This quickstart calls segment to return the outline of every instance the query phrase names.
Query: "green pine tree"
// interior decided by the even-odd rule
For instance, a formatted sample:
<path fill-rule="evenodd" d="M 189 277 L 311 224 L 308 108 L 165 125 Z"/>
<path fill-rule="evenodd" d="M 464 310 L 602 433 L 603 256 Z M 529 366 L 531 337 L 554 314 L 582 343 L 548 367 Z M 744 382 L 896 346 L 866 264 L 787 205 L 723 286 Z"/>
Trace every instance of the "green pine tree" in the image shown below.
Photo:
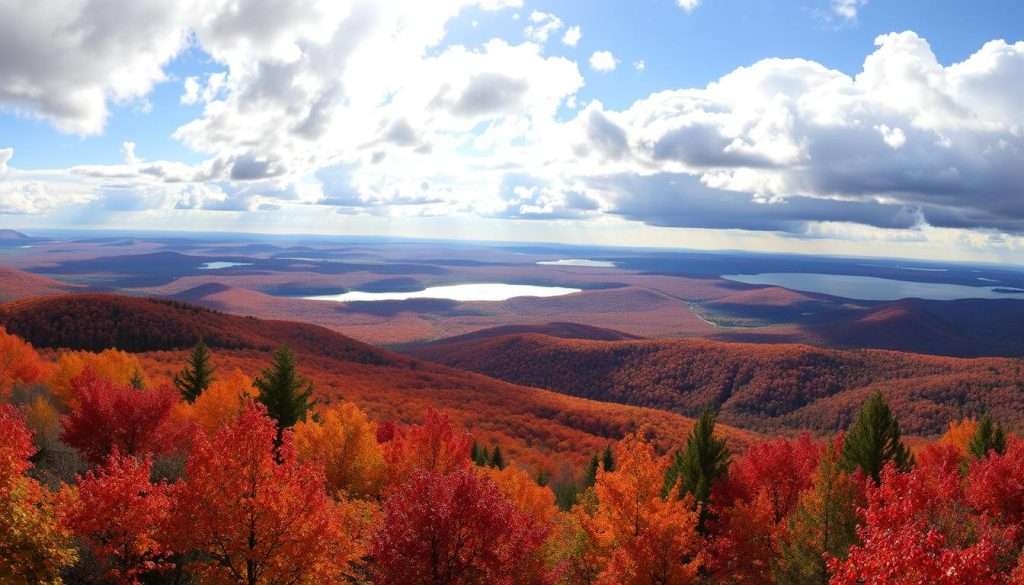
<path fill-rule="evenodd" d="M 841 449 L 829 445 L 823 454 L 816 473 L 813 488 L 802 495 L 796 509 L 789 518 L 787 528 L 779 543 L 778 556 L 772 566 L 773 581 L 779 585 L 827 585 L 830 577 L 827 566 L 826 557 L 845 558 L 851 545 L 857 541 L 856 528 L 858 520 L 859 486 L 855 479 L 842 470 L 840 463 Z"/>
<path fill-rule="evenodd" d="M 994 451 L 1000 455 L 1005 454 L 1006 448 L 1006 435 L 1004 429 L 999 423 L 995 423 L 990 415 L 986 414 L 978 424 L 977 428 L 969 443 L 968 448 L 969 453 L 975 458 L 980 459 L 986 457 L 990 451 Z"/>
<path fill-rule="evenodd" d="M 210 353 L 204 341 L 200 339 L 194 347 L 185 368 L 174 376 L 174 383 L 184 399 L 191 404 L 213 382 L 214 369 L 210 361 Z"/>
<path fill-rule="evenodd" d="M 606 447 L 603 453 L 602 460 L 602 469 L 607 472 L 612 472 L 615 470 L 615 466 L 614 455 L 610 445 Z"/>
<path fill-rule="evenodd" d="M 597 454 L 595 453 L 585 469 L 583 483 L 584 488 L 588 488 L 594 486 L 596 483 L 596 479 L 597 473 L 600 468 L 600 460 Z"/>
<path fill-rule="evenodd" d="M 880 480 L 881 471 L 890 461 L 901 471 L 907 471 L 912 464 L 910 452 L 902 442 L 899 424 L 881 394 L 876 391 L 864 404 L 856 420 L 847 432 L 844 443 L 841 463 L 844 469 L 851 472 L 859 468 L 877 484 Z"/>
<path fill-rule="evenodd" d="M 471 460 L 475 465 L 480 466 L 481 456 L 481 449 L 479 445 L 475 439 L 471 446 Z"/>
<path fill-rule="evenodd" d="M 296 369 L 294 355 L 287 347 L 282 347 L 275 352 L 272 365 L 266 369 L 254 380 L 253 385 L 258 391 L 258 401 L 265 405 L 269 414 L 278 424 L 278 442 L 284 429 L 290 428 L 300 421 L 305 420 L 307 413 L 313 405 L 311 398 L 313 391 L 313 384 L 300 376 Z"/>
<path fill-rule="evenodd" d="M 504 458 L 501 452 L 499 444 L 495 446 L 490 458 L 489 465 L 500 470 L 505 468 L 505 463 Z"/>
<path fill-rule="evenodd" d="M 143 390 L 145 386 L 144 380 L 140 371 L 137 367 L 133 372 L 132 376 L 129 382 L 132 388 L 139 390 Z"/>
<path fill-rule="evenodd" d="M 681 486 L 679 497 L 692 493 L 699 510 L 699 518 L 698 529 L 702 534 L 706 532 L 706 523 L 710 516 L 708 509 L 713 484 L 727 473 L 731 455 L 725 441 L 714 436 L 717 413 L 710 409 L 704 411 L 694 427 L 683 450 L 676 452 L 666 474 L 663 490 L 664 496 L 668 495 L 678 482 Z"/>

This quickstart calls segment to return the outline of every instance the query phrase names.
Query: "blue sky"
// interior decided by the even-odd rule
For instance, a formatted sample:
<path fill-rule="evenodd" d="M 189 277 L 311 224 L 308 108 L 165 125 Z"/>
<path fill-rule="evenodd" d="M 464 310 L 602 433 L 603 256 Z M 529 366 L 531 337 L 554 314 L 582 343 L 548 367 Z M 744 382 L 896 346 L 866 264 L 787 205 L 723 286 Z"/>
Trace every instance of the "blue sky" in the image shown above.
<path fill-rule="evenodd" d="M 21 227 L 190 227 L 212 229 L 434 236 L 448 234 L 528 240 L 602 242 L 613 236 L 640 245 L 743 247 L 846 253 L 887 253 L 926 257 L 931 254 L 1011 262 L 1023 259 L 1024 195 L 1014 161 L 1024 150 L 1024 115 L 1012 102 L 1024 93 L 1024 4 L 1013 2 L 802 0 L 781 3 L 726 0 L 553 1 L 315 2 L 307 5 L 143 0 L 101 12 L 80 1 L 60 14 L 29 0 L 0 0 L 0 122 L 0 221 Z M 583 32 L 574 47 L 562 41 L 571 26 Z M 76 27 L 103 35 L 66 35 Z M 547 26 L 547 36 L 525 31 Z"/>

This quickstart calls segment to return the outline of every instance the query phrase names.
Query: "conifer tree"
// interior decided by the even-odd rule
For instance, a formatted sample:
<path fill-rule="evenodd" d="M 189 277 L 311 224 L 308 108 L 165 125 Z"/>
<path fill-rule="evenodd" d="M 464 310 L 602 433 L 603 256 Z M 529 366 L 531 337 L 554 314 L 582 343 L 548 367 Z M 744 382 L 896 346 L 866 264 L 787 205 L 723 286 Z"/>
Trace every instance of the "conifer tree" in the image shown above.
<path fill-rule="evenodd" d="M 281 347 L 275 352 L 273 364 L 266 369 L 252 383 L 258 391 L 258 401 L 267 407 L 267 412 L 278 424 L 278 442 L 284 430 L 293 426 L 298 422 L 305 419 L 307 413 L 313 405 L 311 398 L 313 391 L 313 384 L 300 376 L 296 369 L 294 355 L 287 347 Z"/>
<path fill-rule="evenodd" d="M 668 495 L 677 483 L 681 483 L 680 498 L 691 493 L 700 509 L 698 528 L 702 535 L 706 530 L 706 523 L 709 517 L 708 506 L 714 482 L 727 474 L 730 458 L 730 452 L 724 440 L 715 437 L 714 431 L 717 415 L 715 411 L 709 409 L 704 411 L 694 427 L 683 450 L 676 452 L 665 476 L 663 495 Z"/>
<path fill-rule="evenodd" d="M 901 471 L 907 471 L 911 465 L 911 454 L 902 442 L 899 424 L 880 392 L 876 391 L 864 404 L 855 422 L 851 425 L 844 442 L 841 462 L 843 469 L 851 472 L 859 468 L 877 484 L 880 480 L 881 471 L 890 461 Z"/>
<path fill-rule="evenodd" d="M 495 445 L 495 446 L 490 458 L 489 465 L 500 470 L 504 469 L 506 465 L 502 454 L 499 445 Z"/>
<path fill-rule="evenodd" d="M 846 559 L 849 547 L 857 541 L 856 529 L 858 521 L 857 507 L 861 504 L 860 484 L 840 467 L 842 453 L 838 445 L 830 445 L 823 453 L 815 474 L 813 488 L 803 493 L 778 544 L 778 556 L 772 567 L 773 581 L 780 585 L 828 585 L 830 576 L 827 565 L 827 558 Z"/>
<path fill-rule="evenodd" d="M 1001 456 L 1005 453 L 1007 445 L 1005 432 L 1003 428 L 999 423 L 995 423 L 990 415 L 986 414 L 978 424 L 976 430 L 969 443 L 968 448 L 969 453 L 975 458 L 982 459 L 988 455 L 989 451 L 994 451 Z"/>
<path fill-rule="evenodd" d="M 613 452 L 610 445 L 605 448 L 602 458 L 602 469 L 607 472 L 611 472 L 615 471 L 615 462 Z"/>
<path fill-rule="evenodd" d="M 185 368 L 174 376 L 174 383 L 185 401 L 192 403 L 213 381 L 214 369 L 210 361 L 210 353 L 205 342 L 201 338 L 194 347 Z"/>
<path fill-rule="evenodd" d="M 584 474 L 583 485 L 586 488 L 595 486 L 597 473 L 600 468 L 600 460 L 597 454 L 594 454 L 589 462 Z"/>
<path fill-rule="evenodd" d="M 145 387 L 145 383 L 140 370 L 137 367 L 133 372 L 132 376 L 128 384 L 134 389 L 139 390 L 143 390 Z"/>
<path fill-rule="evenodd" d="M 471 446 L 470 456 L 473 463 L 478 466 L 482 466 L 481 459 L 481 448 L 479 444 L 474 440 Z M 484 451 L 486 450 L 484 447 Z"/>

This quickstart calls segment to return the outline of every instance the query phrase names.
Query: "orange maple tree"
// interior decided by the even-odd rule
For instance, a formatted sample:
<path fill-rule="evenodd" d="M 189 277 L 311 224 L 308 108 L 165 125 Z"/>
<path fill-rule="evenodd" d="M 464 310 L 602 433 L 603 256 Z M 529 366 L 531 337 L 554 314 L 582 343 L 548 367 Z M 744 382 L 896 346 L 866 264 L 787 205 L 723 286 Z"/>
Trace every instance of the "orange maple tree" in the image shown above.
<path fill-rule="evenodd" d="M 382 449 L 377 440 L 377 427 L 362 410 L 352 403 L 346 402 L 320 411 L 316 420 L 301 421 L 295 426 L 294 433 L 296 449 L 300 460 L 313 462 L 324 466 L 329 489 L 333 492 L 339 491 L 349 496 L 368 497 L 379 495 L 385 477 L 386 469 Z"/>
<path fill-rule="evenodd" d="M 349 563 L 361 554 L 361 544 L 353 538 L 351 526 L 359 521 L 344 504 L 333 501 L 327 494 L 322 469 L 297 461 L 291 432 L 285 432 L 281 446 L 275 449 L 276 425 L 259 404 L 249 404 L 236 420 L 223 427 L 212 437 L 198 436 L 186 465 L 185 478 L 171 489 L 173 499 L 167 533 L 175 551 L 197 553 L 192 568 L 203 583 L 249 585 L 279 583 L 328 583 L 341 579 L 346 573 Z"/>

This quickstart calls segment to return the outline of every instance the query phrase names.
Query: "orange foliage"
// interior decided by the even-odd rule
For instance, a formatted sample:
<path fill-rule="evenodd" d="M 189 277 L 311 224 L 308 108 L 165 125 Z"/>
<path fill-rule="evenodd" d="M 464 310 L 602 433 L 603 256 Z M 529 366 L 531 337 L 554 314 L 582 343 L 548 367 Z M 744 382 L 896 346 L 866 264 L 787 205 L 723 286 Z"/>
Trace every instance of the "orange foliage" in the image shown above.
<path fill-rule="evenodd" d="M 609 585 L 683 585 L 697 582 L 698 571 L 704 558 L 697 530 L 698 517 L 690 497 L 680 499 L 675 493 L 663 500 L 661 492 L 665 470 L 665 463 L 656 456 L 653 447 L 639 436 L 631 435 L 618 445 L 616 450 L 617 468 L 614 472 L 598 471 L 595 487 L 598 507 L 592 516 L 578 508 L 582 526 L 597 547 L 597 559 L 601 565 L 597 583 Z"/>
<path fill-rule="evenodd" d="M 108 349 L 98 353 L 75 351 L 61 353 L 50 379 L 51 391 L 64 405 L 72 409 L 78 407 L 78 399 L 72 388 L 72 381 L 87 370 L 91 370 L 97 378 L 120 386 L 129 386 L 136 375 L 140 376 L 144 384 L 146 383 L 145 371 L 136 355 L 113 349 Z"/>
<path fill-rule="evenodd" d="M 322 465 L 326 473 L 328 488 L 333 492 L 339 492 L 352 497 L 367 497 L 379 495 L 385 476 L 386 471 L 382 449 L 377 440 L 377 425 L 369 419 L 367 415 L 353 403 L 346 402 L 320 411 L 317 420 L 300 421 L 294 428 L 295 445 L 300 460 Z"/>
<path fill-rule="evenodd" d="M 938 444 L 943 445 L 949 445 L 955 447 L 960 453 L 962 457 L 968 455 L 968 447 L 971 440 L 977 429 L 977 421 L 973 416 L 956 421 L 951 421 L 945 434 L 938 440 Z"/>
<path fill-rule="evenodd" d="M 509 466 L 503 469 L 487 468 L 480 470 L 493 480 L 502 494 L 519 510 L 542 524 L 547 525 L 553 522 L 557 514 L 554 492 L 547 487 L 541 486 L 524 470 L 514 466 Z"/>
<path fill-rule="evenodd" d="M 12 387 L 17 383 L 33 383 L 43 380 L 47 373 L 47 364 L 41 359 L 32 346 L 16 336 L 7 333 L 4 328 L 0 326 L 0 400 L 4 400 L 9 397 Z"/>
<path fill-rule="evenodd" d="M 214 433 L 220 428 L 236 419 L 242 411 L 247 400 L 255 397 L 256 393 L 252 385 L 252 380 L 236 367 L 226 374 L 219 374 L 212 384 L 192 403 L 181 401 L 176 405 L 174 415 L 179 420 L 185 420 L 193 422 L 208 433 Z"/>
<path fill-rule="evenodd" d="M 363 518 L 345 504 L 332 501 L 325 489 L 325 478 L 319 468 L 297 461 L 290 431 L 284 434 L 284 443 L 275 451 L 276 426 L 260 405 L 252 404 L 234 421 L 223 427 L 211 438 L 200 434 L 187 461 L 185 478 L 172 488 L 173 503 L 167 535 L 175 550 L 182 552 L 195 551 L 199 553 L 193 567 L 202 583 L 218 585 L 240 583 L 336 583 L 348 571 L 348 563 L 362 554 L 362 546 L 354 537 Z"/>

